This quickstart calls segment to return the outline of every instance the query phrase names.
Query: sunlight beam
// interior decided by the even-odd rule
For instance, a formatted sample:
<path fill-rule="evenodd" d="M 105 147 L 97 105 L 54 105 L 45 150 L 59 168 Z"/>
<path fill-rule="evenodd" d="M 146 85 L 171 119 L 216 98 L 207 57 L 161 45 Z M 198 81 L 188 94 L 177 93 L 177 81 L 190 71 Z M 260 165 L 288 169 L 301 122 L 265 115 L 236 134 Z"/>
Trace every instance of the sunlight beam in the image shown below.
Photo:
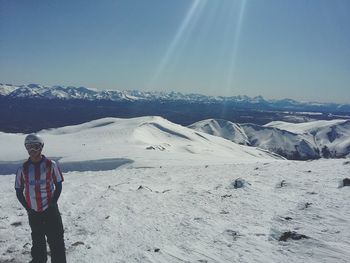
<path fill-rule="evenodd" d="M 239 13 L 237 20 L 237 25 L 235 30 L 233 46 L 232 51 L 230 55 L 230 63 L 228 69 L 227 82 L 227 86 L 228 90 L 231 90 L 236 71 L 236 67 L 237 63 L 236 62 L 239 43 L 240 33 L 241 35 L 242 24 L 244 17 L 245 12 L 246 0 L 242 0 L 241 3 Z"/>
<path fill-rule="evenodd" d="M 186 32 L 189 28 L 191 23 L 193 23 L 194 18 L 197 16 L 198 19 L 198 13 L 201 13 L 206 3 L 206 0 L 193 0 L 193 2 L 190 7 L 185 17 L 171 42 L 166 51 L 155 71 L 155 72 L 148 86 L 154 89 L 154 87 L 165 68 L 169 62 L 169 60 L 173 57 L 174 53 L 178 46 L 180 41 L 184 39 L 184 36 Z"/>

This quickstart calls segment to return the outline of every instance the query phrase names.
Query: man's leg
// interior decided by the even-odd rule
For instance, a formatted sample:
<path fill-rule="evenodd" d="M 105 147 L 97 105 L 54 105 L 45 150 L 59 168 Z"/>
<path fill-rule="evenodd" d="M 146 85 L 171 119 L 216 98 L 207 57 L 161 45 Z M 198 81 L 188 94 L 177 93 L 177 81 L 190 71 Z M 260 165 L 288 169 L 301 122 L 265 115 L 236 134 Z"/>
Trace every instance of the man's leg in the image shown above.
<path fill-rule="evenodd" d="M 51 262 L 54 263 L 66 263 L 66 259 L 64 239 L 64 231 L 61 216 L 59 212 L 58 205 L 51 207 L 50 206 L 47 210 L 47 216 L 46 233 L 49 245 L 51 252 Z"/>
<path fill-rule="evenodd" d="M 39 213 L 32 211 L 28 214 L 29 222 L 29 224 L 31 228 L 32 244 L 31 253 L 33 260 L 30 262 L 37 263 L 43 263 L 47 262 L 47 254 L 46 243 L 44 227 L 44 217 L 42 213 Z"/>

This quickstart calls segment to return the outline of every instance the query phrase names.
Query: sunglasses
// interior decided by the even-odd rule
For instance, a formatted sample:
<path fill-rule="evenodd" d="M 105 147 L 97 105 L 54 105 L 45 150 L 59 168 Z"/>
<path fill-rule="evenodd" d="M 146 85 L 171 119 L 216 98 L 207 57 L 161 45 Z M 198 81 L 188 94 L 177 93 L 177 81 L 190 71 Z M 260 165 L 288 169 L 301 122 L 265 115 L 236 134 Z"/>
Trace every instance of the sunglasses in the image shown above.
<path fill-rule="evenodd" d="M 38 143 L 34 143 L 36 144 L 25 144 L 25 149 L 26 147 L 27 151 L 38 151 L 42 149 L 42 144 Z"/>

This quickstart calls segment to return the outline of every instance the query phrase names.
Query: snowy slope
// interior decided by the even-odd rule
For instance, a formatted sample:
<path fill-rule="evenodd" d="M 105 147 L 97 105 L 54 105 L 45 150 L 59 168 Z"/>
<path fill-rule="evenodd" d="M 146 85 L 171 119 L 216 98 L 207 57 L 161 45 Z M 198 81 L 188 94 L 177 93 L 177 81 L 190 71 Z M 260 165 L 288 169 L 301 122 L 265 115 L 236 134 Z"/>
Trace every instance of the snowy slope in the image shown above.
<path fill-rule="evenodd" d="M 350 120 L 315 121 L 303 123 L 290 123 L 279 121 L 270 123 L 263 126 L 252 124 L 235 124 L 229 121 L 208 119 L 189 126 L 190 128 L 227 139 L 238 143 L 243 142 L 247 145 L 258 147 L 277 153 L 289 159 L 303 160 L 310 159 L 316 159 L 321 157 L 332 158 L 344 157 L 350 154 Z M 239 129 L 232 127 L 239 127 Z"/>
<path fill-rule="evenodd" d="M 350 187 L 338 188 L 338 180 L 348 175 L 349 165 L 340 160 L 322 160 L 310 162 L 300 162 L 282 161 L 234 163 L 230 164 L 194 164 L 189 160 L 183 160 L 184 165 L 174 164 L 169 159 L 167 167 L 152 166 L 146 167 L 128 167 L 102 172 L 66 172 L 63 190 L 59 203 L 64 223 L 68 262 L 107 262 L 144 263 L 219 262 L 223 263 L 240 262 L 297 262 L 309 262 L 346 263 L 350 257 L 349 209 Z M 0 204 L 1 208 L 0 223 L 0 262 L 28 262 L 30 258 L 30 231 L 26 214 L 17 201 L 14 192 L 14 175 L 0 176 Z M 295 231 L 310 238 L 299 240 L 277 241 L 286 231 Z M 233 189 L 232 182 L 239 177 L 245 179 L 249 183 L 244 189 Z"/>
<path fill-rule="evenodd" d="M 223 164 L 233 160 L 240 161 L 262 159 L 280 159 L 281 157 L 272 154 L 252 147 L 242 146 L 219 137 L 208 135 L 170 122 L 160 117 L 141 117 L 130 119 L 105 118 L 78 125 L 49 130 L 44 130 L 39 133 L 46 140 L 45 147 L 47 155 L 56 158 L 65 166 L 71 167 L 76 162 L 80 162 L 81 170 L 85 168 L 81 167 L 88 165 L 87 169 L 102 162 L 102 167 L 108 162 L 112 166 L 126 163 L 143 166 L 144 155 L 150 160 L 154 159 L 157 165 L 167 165 L 169 158 L 173 162 L 183 163 L 183 159 L 188 159 L 200 163 L 204 161 L 209 162 L 213 158 L 217 164 L 218 157 Z M 0 173 L 6 173 L 18 165 L 18 163 L 26 158 L 27 154 L 23 146 L 24 134 L 10 134 L 0 133 L 0 141 L 3 148 L 8 150 L 0 152 Z M 13 162 L 13 166 L 9 166 L 9 162 Z M 85 161 L 90 160 L 90 165 Z"/>
<path fill-rule="evenodd" d="M 240 126 L 240 125 L 233 123 L 229 121 L 216 119 L 210 119 L 206 120 L 200 121 L 188 126 L 189 128 L 206 133 L 216 136 L 218 136 L 242 145 L 249 145 L 250 143 L 248 138 L 244 131 Z"/>
<path fill-rule="evenodd" d="M 270 127 L 274 127 L 310 137 L 315 143 L 320 150 L 322 156 L 327 157 L 343 157 L 350 154 L 350 120 L 333 120 L 329 121 L 316 121 L 305 123 L 301 123 L 297 124 L 284 122 L 272 122 L 264 126 Z"/>
<path fill-rule="evenodd" d="M 299 160 L 314 159 L 319 157 L 319 152 L 315 144 L 307 137 L 300 135 L 287 131 L 275 128 L 269 127 L 263 127 L 258 125 L 252 124 L 242 124 L 241 126 L 244 130 L 248 137 L 251 145 L 265 149 L 282 155 L 289 159 L 295 159 Z"/>

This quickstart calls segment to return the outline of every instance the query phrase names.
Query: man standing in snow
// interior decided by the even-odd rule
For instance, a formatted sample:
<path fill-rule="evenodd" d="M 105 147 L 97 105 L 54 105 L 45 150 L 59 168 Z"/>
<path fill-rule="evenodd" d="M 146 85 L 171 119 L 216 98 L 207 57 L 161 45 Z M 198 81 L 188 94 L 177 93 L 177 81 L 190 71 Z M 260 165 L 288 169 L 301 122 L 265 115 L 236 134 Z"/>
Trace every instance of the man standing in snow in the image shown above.
<path fill-rule="evenodd" d="M 65 247 L 64 242 L 64 231 L 61 216 L 58 207 L 57 202 L 62 190 L 63 176 L 55 162 L 46 158 L 42 153 L 44 143 L 41 137 L 35 134 L 30 134 L 26 136 L 24 144 L 29 156 L 28 160 L 18 169 L 16 176 L 15 187 L 18 200 L 27 211 L 29 220 L 29 224 L 31 228 L 32 243 L 31 254 L 33 259 L 30 263 L 43 263 L 47 262 L 46 237 L 51 251 L 51 263 L 66 263 Z"/>

